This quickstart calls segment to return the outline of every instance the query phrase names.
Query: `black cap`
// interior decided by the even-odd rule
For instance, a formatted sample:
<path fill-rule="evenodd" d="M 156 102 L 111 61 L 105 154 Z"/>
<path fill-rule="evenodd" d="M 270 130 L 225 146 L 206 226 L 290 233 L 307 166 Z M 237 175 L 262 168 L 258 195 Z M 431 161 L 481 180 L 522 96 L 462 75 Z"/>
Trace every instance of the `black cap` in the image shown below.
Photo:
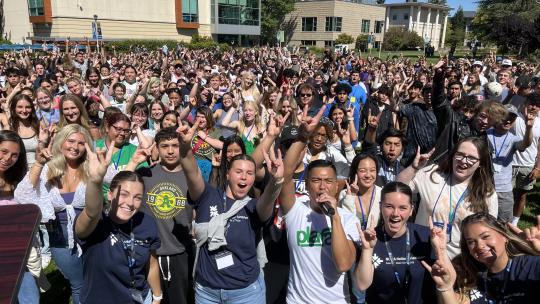
<path fill-rule="evenodd" d="M 281 144 L 282 143 L 294 140 L 298 137 L 299 133 L 299 129 L 297 126 L 291 125 L 289 125 L 284 127 L 281 133 L 280 140 Z"/>

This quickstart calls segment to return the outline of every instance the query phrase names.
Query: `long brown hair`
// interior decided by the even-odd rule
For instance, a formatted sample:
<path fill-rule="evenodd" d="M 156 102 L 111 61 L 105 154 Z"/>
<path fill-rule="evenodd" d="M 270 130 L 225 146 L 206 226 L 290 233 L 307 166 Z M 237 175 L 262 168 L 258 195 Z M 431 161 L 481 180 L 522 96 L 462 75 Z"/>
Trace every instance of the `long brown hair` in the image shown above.
<path fill-rule="evenodd" d="M 472 212 L 488 212 L 489 208 L 489 197 L 494 193 L 495 189 L 493 178 L 493 173 L 491 165 L 491 156 L 485 139 L 478 137 L 469 137 L 461 140 L 455 145 L 447 158 L 439 164 L 437 171 L 443 175 L 448 175 L 453 174 L 453 165 L 454 157 L 460 145 L 466 142 L 472 143 L 477 149 L 479 156 L 479 166 L 473 174 L 469 182 L 467 189 L 468 195 L 468 199 L 470 203 L 470 208 Z M 433 175 L 432 172 L 430 179 L 434 182 Z"/>
<path fill-rule="evenodd" d="M 20 118 L 16 113 L 16 108 L 19 101 L 24 100 L 30 104 L 31 112 L 28 118 L 30 121 L 30 126 L 34 131 L 36 136 L 39 135 L 39 120 L 37 117 L 36 111 L 31 98 L 26 95 L 22 94 L 17 94 L 13 99 L 10 104 L 10 117 L 9 122 L 11 126 L 12 130 L 18 133 L 20 124 L 22 123 Z"/>
<path fill-rule="evenodd" d="M 497 232 L 507 239 L 506 250 L 509 257 L 510 258 L 522 255 L 539 255 L 529 244 L 509 229 L 505 223 L 496 219 L 495 217 L 486 212 L 479 212 L 468 216 L 461 222 L 461 237 L 460 242 L 461 256 L 455 260 L 456 270 L 459 271 L 458 280 L 458 287 L 468 289 L 476 285 L 476 280 L 478 273 L 486 270 L 486 266 L 479 262 L 470 254 L 465 236 L 465 231 L 469 225 L 478 223 Z"/>

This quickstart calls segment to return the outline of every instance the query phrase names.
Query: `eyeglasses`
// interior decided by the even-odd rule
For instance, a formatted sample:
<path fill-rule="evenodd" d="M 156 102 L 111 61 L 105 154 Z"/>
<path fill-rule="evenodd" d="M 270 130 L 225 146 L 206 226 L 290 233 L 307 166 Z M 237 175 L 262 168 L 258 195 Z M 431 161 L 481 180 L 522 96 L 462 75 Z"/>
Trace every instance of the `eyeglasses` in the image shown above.
<path fill-rule="evenodd" d="M 211 72 L 211 70 L 206 70 L 205 68 L 204 72 Z"/>
<path fill-rule="evenodd" d="M 456 152 L 454 156 L 454 159 L 457 161 L 461 161 L 465 160 L 465 161 L 468 165 L 472 165 L 476 164 L 479 160 L 479 158 L 473 156 L 467 155 L 464 154 L 460 152 Z"/>
<path fill-rule="evenodd" d="M 301 93 L 300 96 L 303 97 L 312 97 L 312 94 L 307 94 Z"/>
<path fill-rule="evenodd" d="M 131 130 L 129 129 L 123 129 L 120 127 L 116 127 L 118 126 L 111 125 L 111 127 L 113 127 L 115 131 L 116 132 L 122 134 L 122 133 L 125 134 L 130 134 L 131 132 Z"/>

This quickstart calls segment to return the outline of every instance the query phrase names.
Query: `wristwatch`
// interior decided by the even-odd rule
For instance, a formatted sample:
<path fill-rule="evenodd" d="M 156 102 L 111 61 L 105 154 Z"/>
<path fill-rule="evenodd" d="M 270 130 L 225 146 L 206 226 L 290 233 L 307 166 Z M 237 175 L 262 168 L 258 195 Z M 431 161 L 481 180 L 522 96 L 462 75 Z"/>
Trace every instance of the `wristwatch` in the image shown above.
<path fill-rule="evenodd" d="M 161 295 L 157 296 L 153 294 L 152 295 L 153 301 L 161 301 L 163 298 L 163 292 Z"/>

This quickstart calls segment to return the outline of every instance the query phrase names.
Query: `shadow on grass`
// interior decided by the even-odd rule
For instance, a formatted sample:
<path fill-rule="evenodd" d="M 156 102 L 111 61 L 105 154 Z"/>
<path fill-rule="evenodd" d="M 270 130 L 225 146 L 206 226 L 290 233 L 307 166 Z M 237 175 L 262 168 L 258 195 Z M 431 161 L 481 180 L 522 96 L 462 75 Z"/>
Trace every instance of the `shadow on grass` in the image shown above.
<path fill-rule="evenodd" d="M 520 218 L 519 227 L 523 229 L 531 226 L 536 225 L 536 216 L 540 214 L 540 189 L 537 184 L 533 191 L 527 195 L 527 204 L 525 210 Z"/>
<path fill-rule="evenodd" d="M 41 294 L 40 304 L 67 304 L 71 303 L 70 298 L 71 294 L 71 290 L 68 282 L 57 268 L 53 260 L 51 262 L 45 271 L 46 276 L 48 280 L 52 287 L 46 292 Z"/>

